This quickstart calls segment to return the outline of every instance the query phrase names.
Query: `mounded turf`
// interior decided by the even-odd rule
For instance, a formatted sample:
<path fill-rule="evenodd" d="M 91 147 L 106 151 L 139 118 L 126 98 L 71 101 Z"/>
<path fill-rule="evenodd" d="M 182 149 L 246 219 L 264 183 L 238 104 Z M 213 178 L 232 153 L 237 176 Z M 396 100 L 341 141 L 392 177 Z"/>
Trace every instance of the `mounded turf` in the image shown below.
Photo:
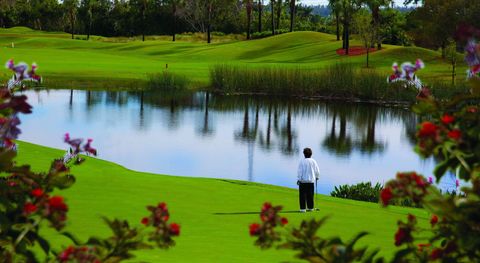
<path fill-rule="evenodd" d="M 112 163 L 88 157 L 88 161 L 72 170 L 78 181 L 73 187 L 60 193 L 65 196 L 70 208 L 67 230 L 75 233 L 80 238 L 84 240 L 91 235 L 106 237 L 111 234 L 102 222 L 101 216 L 115 217 L 127 219 L 135 226 L 141 226 L 140 219 L 148 214 L 144 206 L 162 201 L 167 202 L 171 213 L 171 221 L 181 223 L 181 236 L 177 238 L 177 246 L 167 251 L 155 250 L 141 251 L 133 261 L 139 262 L 294 262 L 293 252 L 274 249 L 263 251 L 253 245 L 254 239 L 248 235 L 248 224 L 259 221 L 257 213 L 264 201 L 284 205 L 284 214 L 290 221 L 288 226 L 297 225 L 303 219 L 314 217 L 331 216 L 327 224 L 318 234 L 325 236 L 339 235 L 346 240 L 350 238 L 363 229 L 372 233 L 360 243 L 374 248 L 382 248 L 382 255 L 391 256 L 394 250 L 393 240 L 397 219 L 405 219 L 408 212 L 416 215 L 422 224 L 427 226 L 429 216 L 424 210 L 399 207 L 382 208 L 377 204 L 339 199 L 322 195 L 318 197 L 320 212 L 302 214 L 297 212 L 297 192 L 292 189 L 246 182 L 225 180 L 179 177 L 136 172 Z M 31 163 L 35 169 L 47 169 L 52 159 L 63 155 L 63 151 L 22 142 L 19 146 L 18 163 Z M 66 240 L 50 231 L 46 231 L 56 248 L 66 245 Z"/>
<path fill-rule="evenodd" d="M 39 74 L 43 75 L 47 81 L 47 86 L 96 88 L 106 86 L 110 88 L 135 87 L 139 80 L 145 80 L 149 73 L 162 72 L 168 63 L 168 70 L 184 75 L 191 80 L 196 87 L 209 86 L 209 71 L 212 65 L 224 63 L 247 65 L 254 67 L 290 67 L 321 68 L 340 61 L 350 62 L 360 67 L 365 64 L 365 56 L 346 57 L 336 54 L 336 50 L 341 47 L 341 41 L 336 41 L 335 36 L 316 32 L 296 32 L 250 41 L 233 41 L 208 44 L 201 42 L 178 41 L 174 42 L 165 40 L 127 41 L 123 38 L 111 38 L 93 37 L 91 41 L 71 39 L 69 34 L 40 32 L 21 27 L 0 30 L 0 62 L 12 58 L 29 63 L 36 61 L 39 65 Z M 387 77 L 391 72 L 390 68 L 393 62 L 413 61 L 418 58 L 423 59 L 428 67 L 418 74 L 424 81 L 450 80 L 451 66 L 441 59 L 439 52 L 415 47 L 404 47 L 384 45 L 384 49 L 370 55 L 371 65 Z M 0 78 L 5 79 L 11 73 L 3 69 L 0 74 Z M 353 40 L 351 45 L 361 45 L 359 41 Z M 460 67 L 457 72 L 463 72 L 464 68 Z"/>

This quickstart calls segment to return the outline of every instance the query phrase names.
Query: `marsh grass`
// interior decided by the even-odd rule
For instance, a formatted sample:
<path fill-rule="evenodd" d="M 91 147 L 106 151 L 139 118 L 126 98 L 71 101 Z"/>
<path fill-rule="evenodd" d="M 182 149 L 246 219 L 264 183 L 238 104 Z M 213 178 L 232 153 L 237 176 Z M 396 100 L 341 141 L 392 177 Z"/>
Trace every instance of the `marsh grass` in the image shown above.
<path fill-rule="evenodd" d="M 284 96 L 317 97 L 333 98 L 338 99 L 349 100 L 399 102 L 404 102 L 413 101 L 417 93 L 416 88 L 406 88 L 399 84 L 392 85 L 387 83 L 386 76 L 383 76 L 371 69 L 359 69 L 350 64 L 344 64 L 337 63 L 322 69 L 273 67 L 253 69 L 245 66 L 217 65 L 211 68 L 210 77 L 212 86 L 215 91 L 228 94 L 235 93 L 241 93 L 264 94 Z"/>
<path fill-rule="evenodd" d="M 187 89 L 190 83 L 186 76 L 174 73 L 167 70 L 160 73 L 148 74 L 147 89 L 153 90 L 168 91 L 182 91 Z"/>

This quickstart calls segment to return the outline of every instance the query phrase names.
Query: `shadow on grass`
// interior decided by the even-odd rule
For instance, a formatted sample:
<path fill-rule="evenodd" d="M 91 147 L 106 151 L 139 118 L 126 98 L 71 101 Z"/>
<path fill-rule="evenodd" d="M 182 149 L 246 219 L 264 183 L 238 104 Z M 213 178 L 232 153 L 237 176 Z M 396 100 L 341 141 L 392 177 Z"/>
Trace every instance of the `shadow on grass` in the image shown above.
<path fill-rule="evenodd" d="M 259 214 L 262 212 L 258 212 L 258 211 L 256 212 L 230 212 L 222 213 L 224 212 L 213 213 L 213 215 L 246 215 L 255 214 Z M 297 210 L 292 210 L 290 211 L 284 211 L 280 212 L 280 214 L 295 213 L 305 213 L 307 212 L 301 212 Z M 311 211 L 314 212 L 318 212 L 318 210 L 314 210 L 316 211 Z M 309 212 L 306 213 L 310 213 L 311 212 Z"/>

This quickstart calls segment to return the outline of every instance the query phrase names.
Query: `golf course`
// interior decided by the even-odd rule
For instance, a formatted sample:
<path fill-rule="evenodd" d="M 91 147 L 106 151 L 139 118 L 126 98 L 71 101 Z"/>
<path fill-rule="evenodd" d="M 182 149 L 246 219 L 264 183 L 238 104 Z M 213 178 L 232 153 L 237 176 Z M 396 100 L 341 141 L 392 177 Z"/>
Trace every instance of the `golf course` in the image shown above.
<path fill-rule="evenodd" d="M 286 229 L 298 224 L 301 220 L 313 217 L 320 218 L 326 216 L 330 217 L 325 227 L 320 229 L 318 234 L 325 237 L 338 236 L 345 240 L 349 240 L 358 232 L 365 230 L 371 233 L 358 244 L 381 249 L 381 255 L 389 257 L 393 255 L 394 247 L 394 237 L 397 220 L 404 219 L 409 213 L 417 216 L 420 225 L 427 226 L 430 216 L 425 210 L 392 206 L 383 208 L 378 204 L 341 199 L 320 195 L 317 204 L 319 211 L 307 213 L 298 213 L 298 195 L 296 190 L 292 189 L 241 181 L 193 178 L 143 173 L 132 171 L 118 165 L 93 158 L 88 158 L 85 163 L 72 169 L 77 181 L 72 188 L 58 193 L 64 196 L 69 205 L 68 223 L 66 230 L 76 234 L 83 241 L 90 236 L 108 237 L 112 234 L 103 222 L 102 217 L 127 219 L 133 226 L 142 227 L 139 220 L 147 214 L 146 205 L 155 205 L 162 201 L 167 203 L 171 213 L 171 220 L 180 224 L 182 228 L 181 236 L 176 239 L 177 245 L 167 251 L 155 250 L 138 251 L 132 262 L 210 262 L 214 261 L 231 262 L 296 262 L 293 252 L 289 250 L 262 250 L 253 245 L 254 239 L 248 235 L 248 225 L 259 220 L 259 210 L 266 200 L 275 205 L 283 205 L 282 215 L 289 219 Z M 31 164 L 35 170 L 42 171 L 47 169 L 53 159 L 63 156 L 64 151 L 26 143 L 20 141 L 17 162 Z M 59 250 L 69 244 L 69 240 L 48 229 L 47 236 L 55 249 Z"/>
<path fill-rule="evenodd" d="M 168 64 L 168 71 L 178 74 L 189 80 L 191 88 L 207 88 L 210 84 L 210 71 L 213 66 L 221 64 L 238 65 L 254 68 L 262 68 L 267 67 L 284 68 L 320 69 L 336 63 L 348 63 L 360 68 L 365 67 L 365 55 L 351 56 L 343 56 L 336 53 L 337 49 L 341 48 L 341 41 L 337 41 L 334 35 L 316 32 L 295 32 L 249 41 L 221 41 L 209 44 L 190 38 L 173 42 L 160 38 L 150 37 L 144 41 L 126 38 L 92 37 L 89 41 L 83 40 L 84 36 L 77 36 L 81 39 L 71 39 L 70 34 L 36 31 L 22 26 L 6 29 L 0 29 L 0 60 L 5 61 L 13 57 L 15 61 L 36 62 L 39 66 L 38 73 L 44 77 L 47 88 L 120 89 L 136 89 L 146 80 L 150 74 L 163 72 Z M 383 45 L 383 49 L 370 54 L 370 67 L 386 77 L 391 73 L 392 62 L 402 63 L 406 61 L 414 62 L 418 57 L 425 62 L 427 68 L 417 73 L 424 82 L 451 82 L 451 64 L 441 58 L 440 52 L 417 47 L 405 47 L 389 45 Z M 2 71 L 0 75 L 3 79 L 11 77 L 9 71 Z M 459 63 L 456 72 L 464 72 L 466 67 Z M 361 42 L 354 39 L 351 46 L 362 46 Z M 462 80 L 462 73 L 459 73 L 457 79 Z M 229 38 L 220 36 L 218 38 Z"/>

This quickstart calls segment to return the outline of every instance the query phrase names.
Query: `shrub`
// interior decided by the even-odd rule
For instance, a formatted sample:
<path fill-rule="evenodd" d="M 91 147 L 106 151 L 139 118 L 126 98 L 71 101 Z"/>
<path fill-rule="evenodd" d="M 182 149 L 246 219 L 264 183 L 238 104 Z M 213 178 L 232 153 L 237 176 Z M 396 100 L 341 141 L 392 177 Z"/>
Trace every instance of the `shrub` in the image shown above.
<path fill-rule="evenodd" d="M 334 189 L 330 194 L 333 197 L 356 200 L 361 201 L 374 202 L 378 202 L 379 198 L 379 192 L 383 189 L 382 185 L 378 183 L 374 186 L 372 186 L 371 182 L 363 183 L 364 182 L 353 185 L 345 185 L 335 186 Z"/>

